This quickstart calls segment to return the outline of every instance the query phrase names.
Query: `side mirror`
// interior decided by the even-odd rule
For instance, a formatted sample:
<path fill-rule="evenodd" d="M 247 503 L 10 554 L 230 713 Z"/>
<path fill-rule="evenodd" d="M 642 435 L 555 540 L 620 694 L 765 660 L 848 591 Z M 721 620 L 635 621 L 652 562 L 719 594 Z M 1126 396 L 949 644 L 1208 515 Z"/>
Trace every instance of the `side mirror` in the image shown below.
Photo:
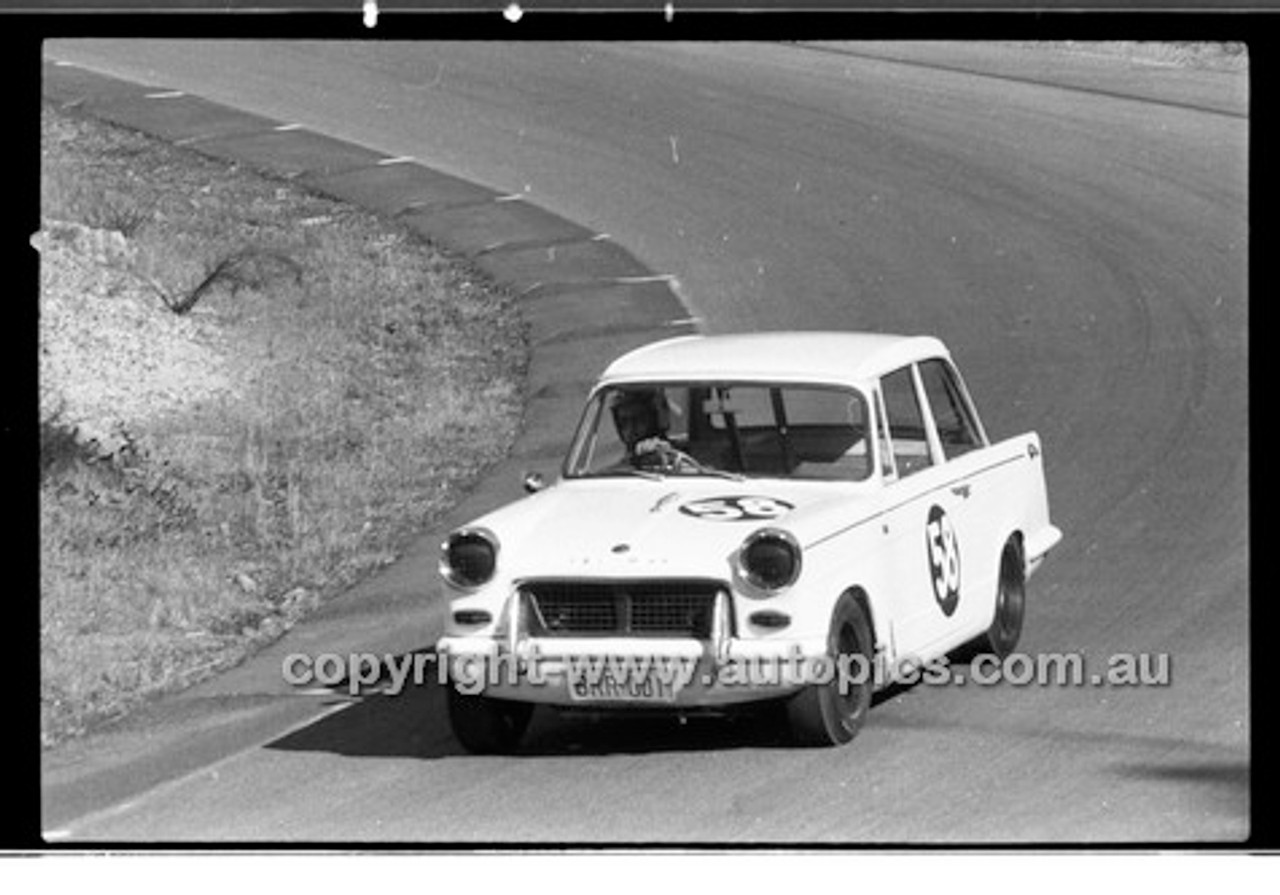
<path fill-rule="evenodd" d="M 526 492 L 530 494 L 536 493 L 542 490 L 546 487 L 546 482 L 544 476 L 538 472 L 528 472 L 524 475 L 523 482 L 523 487 Z"/>

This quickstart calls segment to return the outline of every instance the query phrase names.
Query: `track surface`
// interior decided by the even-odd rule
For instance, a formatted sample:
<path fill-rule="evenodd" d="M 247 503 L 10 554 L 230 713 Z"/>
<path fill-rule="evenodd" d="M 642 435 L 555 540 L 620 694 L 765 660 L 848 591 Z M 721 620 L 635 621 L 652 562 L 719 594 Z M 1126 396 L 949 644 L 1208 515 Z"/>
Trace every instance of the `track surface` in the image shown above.
<path fill-rule="evenodd" d="M 665 842 L 1085 842 L 1242 840 L 1249 832 L 1247 325 L 1247 121 L 1241 77 L 1209 72 L 1168 74 L 1089 59 L 1074 78 L 1005 49 L 989 49 L 989 76 L 871 57 L 864 48 L 716 45 L 208 43 L 50 42 L 47 53 L 115 74 L 173 86 L 424 162 L 527 198 L 614 238 L 659 272 L 676 275 L 684 301 L 710 331 L 833 327 L 935 333 L 951 345 L 994 437 L 1036 428 L 1045 442 L 1052 512 L 1067 537 L 1033 584 L 1023 650 L 1082 653 L 1092 672 L 1117 653 L 1168 654 L 1172 684 L 1162 687 L 918 687 L 880 702 L 859 740 L 842 750 L 792 750 L 752 724 L 536 718 L 525 756 L 500 760 L 463 756 L 443 725 L 439 693 L 364 699 L 276 741 L 64 827 L 71 840 L 235 840 Z M 426 549 L 404 561 L 428 577 L 435 557 Z"/>

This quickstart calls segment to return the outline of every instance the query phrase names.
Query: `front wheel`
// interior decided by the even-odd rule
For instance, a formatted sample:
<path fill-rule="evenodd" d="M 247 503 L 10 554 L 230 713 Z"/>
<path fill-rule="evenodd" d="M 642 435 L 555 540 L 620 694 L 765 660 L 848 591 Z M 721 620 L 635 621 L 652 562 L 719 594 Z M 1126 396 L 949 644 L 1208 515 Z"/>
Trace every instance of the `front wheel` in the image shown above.
<path fill-rule="evenodd" d="M 874 644 L 870 622 L 860 603 L 847 593 L 839 600 L 833 613 L 828 639 L 828 659 L 836 663 L 829 680 L 807 685 L 787 702 L 787 715 L 794 737 L 801 745 L 818 746 L 840 745 L 851 741 L 860 730 L 870 709 L 874 678 L 870 673 L 874 656 Z"/>
<path fill-rule="evenodd" d="M 527 728 L 534 708 L 532 704 L 461 693 L 451 685 L 448 689 L 448 714 L 454 736 L 467 751 L 477 754 L 502 754 L 514 751 Z"/>

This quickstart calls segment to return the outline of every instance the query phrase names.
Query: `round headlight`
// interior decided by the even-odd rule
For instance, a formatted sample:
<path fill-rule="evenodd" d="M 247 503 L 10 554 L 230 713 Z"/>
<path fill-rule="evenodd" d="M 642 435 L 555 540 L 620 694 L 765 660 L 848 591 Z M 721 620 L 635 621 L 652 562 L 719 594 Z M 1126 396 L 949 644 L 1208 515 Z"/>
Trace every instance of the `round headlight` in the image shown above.
<path fill-rule="evenodd" d="M 450 583 L 463 588 L 473 588 L 481 586 L 492 578 L 496 567 L 497 541 L 492 534 L 482 529 L 464 529 L 451 534 L 442 546 L 440 572 Z"/>
<path fill-rule="evenodd" d="M 764 529 L 749 536 L 740 549 L 739 556 L 740 567 L 747 580 L 754 586 L 766 591 L 776 591 L 791 585 L 798 578 L 801 568 L 801 552 L 799 544 L 789 533 L 776 529 Z"/>

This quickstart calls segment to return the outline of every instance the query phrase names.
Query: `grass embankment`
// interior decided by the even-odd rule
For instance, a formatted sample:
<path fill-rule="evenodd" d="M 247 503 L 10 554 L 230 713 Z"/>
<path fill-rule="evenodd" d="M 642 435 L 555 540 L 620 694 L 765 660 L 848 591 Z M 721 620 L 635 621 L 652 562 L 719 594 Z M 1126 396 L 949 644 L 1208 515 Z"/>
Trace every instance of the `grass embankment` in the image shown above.
<path fill-rule="evenodd" d="M 312 607 L 381 564 L 506 451 L 518 428 L 526 346 L 512 298 L 391 222 L 272 179 L 107 124 L 46 107 L 42 119 L 42 230 L 33 241 L 40 252 L 41 552 L 42 740 L 47 746 L 124 714 L 141 701 L 212 675 L 282 634 Z"/>

